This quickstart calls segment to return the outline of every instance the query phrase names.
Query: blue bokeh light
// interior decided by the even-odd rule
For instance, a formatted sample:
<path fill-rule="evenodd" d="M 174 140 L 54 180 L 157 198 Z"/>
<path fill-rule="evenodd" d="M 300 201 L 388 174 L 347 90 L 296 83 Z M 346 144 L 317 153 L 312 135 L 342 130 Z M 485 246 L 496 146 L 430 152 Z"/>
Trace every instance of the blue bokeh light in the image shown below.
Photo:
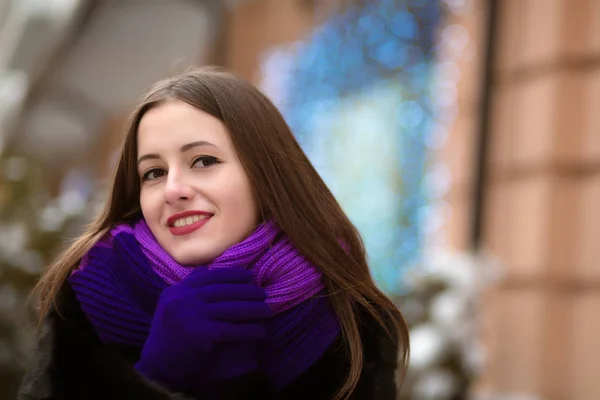
<path fill-rule="evenodd" d="M 356 224 L 364 238 L 374 278 L 379 286 L 387 293 L 402 293 L 402 275 L 419 261 L 424 243 L 424 229 L 432 198 L 439 196 L 439 190 L 431 187 L 441 178 L 427 174 L 429 149 L 435 145 L 436 137 L 434 132 L 437 124 L 432 96 L 432 85 L 436 64 L 436 40 L 442 17 L 441 0 L 381 0 L 363 7 L 352 6 L 346 13 L 332 17 L 297 48 L 291 70 L 285 82 L 286 97 L 283 112 L 299 141 L 334 194 L 347 199 L 343 205 L 351 220 Z M 344 150 L 360 148 L 365 154 L 344 156 Z M 373 141 L 386 141 L 382 146 L 364 140 L 363 136 L 373 134 Z M 354 174 L 355 181 L 349 178 L 338 179 L 345 174 Z M 362 162 L 367 170 L 361 170 L 360 156 L 371 163 Z"/>

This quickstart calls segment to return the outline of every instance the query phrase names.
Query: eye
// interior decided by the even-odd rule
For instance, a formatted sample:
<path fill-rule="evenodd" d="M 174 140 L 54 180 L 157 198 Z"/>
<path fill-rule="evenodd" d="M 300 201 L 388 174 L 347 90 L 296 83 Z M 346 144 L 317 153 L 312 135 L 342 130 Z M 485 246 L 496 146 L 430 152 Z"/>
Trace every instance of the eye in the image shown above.
<path fill-rule="evenodd" d="M 201 168 L 206 168 L 219 163 L 219 161 L 217 158 L 210 156 L 200 156 L 195 159 L 192 165 L 192 167 Z"/>
<path fill-rule="evenodd" d="M 150 170 L 149 170 L 143 174 L 142 179 L 142 181 L 148 181 L 156 179 L 161 177 L 165 175 L 166 173 L 167 172 L 161 169 L 155 168 Z"/>

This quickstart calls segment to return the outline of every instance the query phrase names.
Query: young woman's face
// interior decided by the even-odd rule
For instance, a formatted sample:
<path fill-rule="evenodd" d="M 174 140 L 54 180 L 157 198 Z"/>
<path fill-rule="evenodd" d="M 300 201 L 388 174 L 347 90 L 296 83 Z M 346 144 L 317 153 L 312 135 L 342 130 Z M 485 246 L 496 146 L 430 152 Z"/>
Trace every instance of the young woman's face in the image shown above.
<path fill-rule="evenodd" d="M 256 228 L 259 219 L 258 211 L 248 178 L 234 149 L 227 129 L 220 120 L 182 101 L 174 100 L 149 110 L 141 119 L 138 130 L 138 172 L 141 183 L 140 203 L 143 215 L 149 227 L 159 243 L 178 263 L 185 265 L 196 265 L 209 262 L 233 245 L 243 240 Z"/>

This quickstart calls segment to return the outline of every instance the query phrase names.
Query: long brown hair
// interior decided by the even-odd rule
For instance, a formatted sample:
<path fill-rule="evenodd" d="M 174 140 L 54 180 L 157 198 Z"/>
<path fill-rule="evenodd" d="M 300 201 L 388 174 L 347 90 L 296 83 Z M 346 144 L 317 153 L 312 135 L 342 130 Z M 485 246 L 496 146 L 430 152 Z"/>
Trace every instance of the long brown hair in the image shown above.
<path fill-rule="evenodd" d="M 305 257 L 320 268 L 341 325 L 351 364 L 347 380 L 336 395 L 337 399 L 348 398 L 357 384 L 363 365 L 363 353 L 356 315 L 356 307 L 364 307 L 389 334 L 398 336 L 401 377 L 405 373 L 409 346 L 408 330 L 402 315 L 394 305 L 375 285 L 370 274 L 361 237 L 304 153 L 277 108 L 258 90 L 250 84 L 218 69 L 205 67 L 190 70 L 179 76 L 159 82 L 150 88 L 133 114 L 120 156 L 110 195 L 103 211 L 88 228 L 86 232 L 61 255 L 41 279 L 37 287 L 40 298 L 40 318 L 44 317 L 51 307 L 58 291 L 72 269 L 100 237 L 117 224 L 139 218 L 141 214 L 139 201 L 140 187 L 136 164 L 137 156 L 137 132 L 141 117 L 151 108 L 173 99 L 183 101 L 220 119 L 229 131 L 232 141 L 251 183 L 262 215 L 273 219 L 289 237 L 292 242 Z M 344 249 L 340 245 L 340 240 L 345 244 Z"/>

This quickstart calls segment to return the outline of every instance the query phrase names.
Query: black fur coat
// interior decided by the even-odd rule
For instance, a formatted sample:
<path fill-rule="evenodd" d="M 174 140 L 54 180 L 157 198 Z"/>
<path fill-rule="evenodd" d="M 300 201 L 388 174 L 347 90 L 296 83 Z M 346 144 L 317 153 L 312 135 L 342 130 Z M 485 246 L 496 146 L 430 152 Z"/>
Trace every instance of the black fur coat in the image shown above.
<path fill-rule="evenodd" d="M 170 392 L 138 374 L 133 366 L 140 354 L 140 349 L 108 346 L 101 342 L 86 317 L 69 285 L 65 283 L 59 294 L 57 304 L 59 312 L 53 309 L 46 318 L 33 362 L 21 385 L 18 400 L 62 400 L 81 399 L 92 400 L 99 399 L 193 400 L 186 395 Z M 245 376 L 229 382 L 218 390 L 218 395 L 205 398 L 224 400 L 275 399 L 293 400 L 298 399 L 318 400 L 332 399 L 335 392 L 344 382 L 349 366 L 348 357 L 338 341 L 332 345 L 314 365 L 295 381 L 278 393 L 272 393 L 262 376 Z M 364 368 L 357 387 L 351 398 L 355 400 L 391 400 L 396 398 L 395 372 L 397 363 L 397 345 L 369 318 L 362 316 L 360 325 L 364 352 Z"/>

